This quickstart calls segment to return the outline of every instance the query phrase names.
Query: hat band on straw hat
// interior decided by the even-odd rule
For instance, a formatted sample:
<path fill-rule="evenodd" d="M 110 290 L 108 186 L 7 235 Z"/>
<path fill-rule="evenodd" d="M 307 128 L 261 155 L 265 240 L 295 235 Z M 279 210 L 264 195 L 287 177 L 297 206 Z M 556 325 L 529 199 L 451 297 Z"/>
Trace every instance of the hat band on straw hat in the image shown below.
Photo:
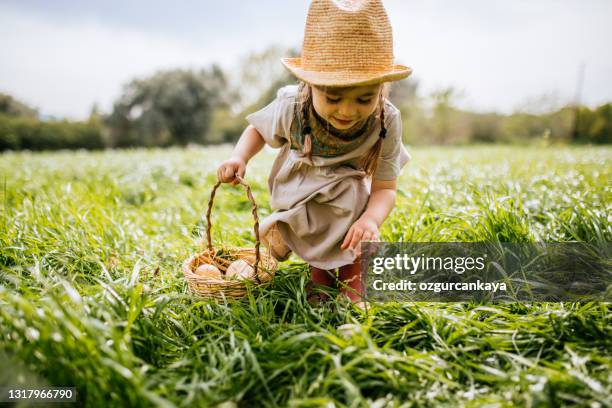
<path fill-rule="evenodd" d="M 372 85 L 387 82 L 397 81 L 407 77 L 412 73 L 412 68 L 397 64 L 387 71 L 367 72 L 350 70 L 342 71 L 323 71 L 307 70 L 302 67 L 300 58 L 282 58 L 281 61 L 286 68 L 290 71 L 298 78 L 310 84 L 315 85 L 335 87 Z"/>

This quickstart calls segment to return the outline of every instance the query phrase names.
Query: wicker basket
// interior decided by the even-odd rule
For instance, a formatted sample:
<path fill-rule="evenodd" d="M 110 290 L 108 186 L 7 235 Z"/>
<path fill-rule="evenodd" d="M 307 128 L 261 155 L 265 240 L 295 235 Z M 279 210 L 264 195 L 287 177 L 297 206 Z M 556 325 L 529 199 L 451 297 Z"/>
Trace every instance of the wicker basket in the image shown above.
<path fill-rule="evenodd" d="M 220 299 L 229 297 L 238 298 L 243 297 L 247 292 L 247 285 L 261 285 L 269 283 L 278 267 L 278 263 L 268 251 L 260 254 L 259 222 L 257 212 L 257 207 L 249 186 L 240 176 L 236 175 L 236 179 L 246 188 L 247 196 L 252 204 L 252 213 L 255 221 L 254 230 L 256 241 L 255 248 L 233 247 L 225 247 L 213 248 L 211 237 L 211 225 L 210 216 L 216 191 L 222 182 L 217 182 L 213 188 L 209 202 L 206 216 L 207 224 L 207 247 L 203 252 L 195 254 L 186 260 L 183 265 L 183 272 L 190 288 L 193 292 L 204 297 Z M 214 279 L 200 276 L 194 273 L 198 266 L 206 263 L 216 266 L 224 274 L 230 264 L 237 259 L 243 259 L 253 267 L 255 272 L 255 280 L 251 281 L 236 280 Z"/>

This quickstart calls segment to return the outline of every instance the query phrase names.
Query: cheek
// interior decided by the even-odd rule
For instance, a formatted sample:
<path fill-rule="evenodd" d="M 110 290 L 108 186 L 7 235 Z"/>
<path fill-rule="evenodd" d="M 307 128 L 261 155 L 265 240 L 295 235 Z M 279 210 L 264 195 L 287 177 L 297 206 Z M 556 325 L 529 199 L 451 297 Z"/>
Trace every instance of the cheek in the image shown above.
<path fill-rule="evenodd" d="M 362 117 L 366 117 L 369 116 L 375 112 L 377 106 L 378 105 L 374 104 L 373 105 L 360 108 L 360 112 Z"/>
<path fill-rule="evenodd" d="M 315 110 L 321 117 L 326 118 L 332 113 L 333 113 L 333 106 L 331 107 L 327 104 L 323 102 L 319 99 L 314 99 L 313 97 L 313 106 Z"/>

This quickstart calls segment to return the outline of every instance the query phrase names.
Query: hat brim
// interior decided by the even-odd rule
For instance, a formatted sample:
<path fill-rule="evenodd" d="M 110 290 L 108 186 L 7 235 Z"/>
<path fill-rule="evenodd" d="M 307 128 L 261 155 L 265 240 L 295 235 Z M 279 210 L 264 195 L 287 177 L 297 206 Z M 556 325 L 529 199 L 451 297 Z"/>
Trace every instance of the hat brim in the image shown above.
<path fill-rule="evenodd" d="M 397 64 L 393 66 L 391 70 L 379 72 L 366 72 L 345 71 L 337 72 L 311 71 L 302 69 L 301 58 L 281 58 L 282 64 L 294 75 L 298 78 L 312 85 L 322 86 L 339 87 L 358 86 L 379 84 L 385 82 L 397 81 L 407 77 L 412 73 L 412 68 Z"/>

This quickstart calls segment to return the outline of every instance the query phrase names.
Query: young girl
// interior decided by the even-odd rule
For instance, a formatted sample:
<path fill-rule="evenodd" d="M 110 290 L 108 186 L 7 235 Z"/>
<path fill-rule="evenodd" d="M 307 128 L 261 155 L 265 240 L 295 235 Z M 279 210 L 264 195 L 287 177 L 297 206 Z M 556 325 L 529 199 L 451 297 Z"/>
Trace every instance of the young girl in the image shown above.
<path fill-rule="evenodd" d="M 230 158 L 218 166 L 218 179 L 223 182 L 237 183 L 235 175 L 244 176 L 248 162 L 265 144 L 281 149 L 273 164 L 268 181 L 272 208 L 276 211 L 260 222 L 260 238 L 277 260 L 286 260 L 292 251 L 309 263 L 312 276 L 309 292 L 314 283 L 331 286 L 338 277 L 341 284 L 341 292 L 355 302 L 360 301 L 363 291 L 360 268 L 360 241 L 378 241 L 380 227 L 394 206 L 396 193 L 396 178 L 410 157 L 401 141 L 402 127 L 400 112 L 387 99 L 387 83 L 405 78 L 413 71 L 409 67 L 393 64 L 393 43 L 390 23 L 381 0 L 313 0 L 308 12 L 301 58 L 284 58 L 280 61 L 300 80 L 300 84 L 279 88 L 276 99 L 264 108 L 245 117 L 250 124 L 242 134 Z"/>

